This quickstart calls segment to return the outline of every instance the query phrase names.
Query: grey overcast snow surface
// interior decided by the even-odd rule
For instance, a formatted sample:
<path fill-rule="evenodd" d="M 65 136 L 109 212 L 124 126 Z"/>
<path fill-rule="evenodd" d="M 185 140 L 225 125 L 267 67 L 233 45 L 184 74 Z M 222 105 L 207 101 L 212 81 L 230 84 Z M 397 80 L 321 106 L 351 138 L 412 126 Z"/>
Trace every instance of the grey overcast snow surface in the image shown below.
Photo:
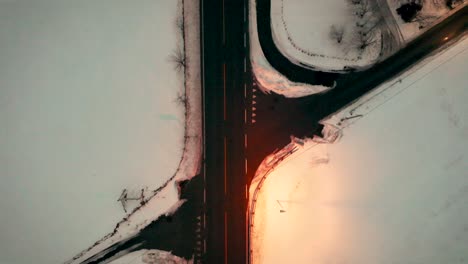
<path fill-rule="evenodd" d="M 396 264 L 413 264 L 468 263 L 468 120 L 467 87 L 468 37 L 464 40 L 419 64 L 395 80 L 386 83 L 360 100 L 331 117 L 323 122 L 341 130 L 341 137 L 333 143 L 319 143 L 309 140 L 296 152 L 280 163 L 264 182 L 257 200 L 252 236 L 254 263 L 273 264 L 277 263 Z"/>
<path fill-rule="evenodd" d="M 183 107 L 174 103 L 177 93 L 182 87 L 182 77 L 176 74 L 168 60 L 177 40 L 174 23 L 177 12 L 177 0 L 154 1 L 144 0 L 138 2 L 106 0 L 96 1 L 0 1 L 0 228 L 0 264 L 45 264 L 62 263 L 90 245 L 112 230 L 116 223 L 125 216 L 120 203 L 116 202 L 123 188 L 138 190 L 145 187 L 155 189 L 173 175 L 178 164 L 182 150 L 184 126 Z"/>

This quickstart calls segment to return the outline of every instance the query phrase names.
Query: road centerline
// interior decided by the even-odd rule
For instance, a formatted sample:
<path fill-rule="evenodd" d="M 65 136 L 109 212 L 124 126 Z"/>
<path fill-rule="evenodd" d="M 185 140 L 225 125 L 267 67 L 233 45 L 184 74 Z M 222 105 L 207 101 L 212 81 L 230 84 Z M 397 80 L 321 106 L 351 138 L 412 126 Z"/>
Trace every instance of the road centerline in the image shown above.
<path fill-rule="evenodd" d="M 225 196 L 227 193 L 227 142 L 225 136 L 224 138 L 224 190 Z"/>
<path fill-rule="evenodd" d="M 223 93 L 224 109 L 224 120 L 226 120 L 226 110 L 227 112 L 226 104 L 226 65 L 224 62 L 223 67 Z"/>

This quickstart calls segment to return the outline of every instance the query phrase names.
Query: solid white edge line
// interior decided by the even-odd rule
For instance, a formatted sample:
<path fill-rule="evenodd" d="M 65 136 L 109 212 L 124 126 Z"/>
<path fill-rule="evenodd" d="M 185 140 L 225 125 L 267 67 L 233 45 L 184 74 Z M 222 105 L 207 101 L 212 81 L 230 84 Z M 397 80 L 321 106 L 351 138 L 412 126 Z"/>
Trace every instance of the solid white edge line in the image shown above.
<path fill-rule="evenodd" d="M 224 192 L 226 196 L 227 190 L 227 144 L 226 137 L 224 137 Z"/>

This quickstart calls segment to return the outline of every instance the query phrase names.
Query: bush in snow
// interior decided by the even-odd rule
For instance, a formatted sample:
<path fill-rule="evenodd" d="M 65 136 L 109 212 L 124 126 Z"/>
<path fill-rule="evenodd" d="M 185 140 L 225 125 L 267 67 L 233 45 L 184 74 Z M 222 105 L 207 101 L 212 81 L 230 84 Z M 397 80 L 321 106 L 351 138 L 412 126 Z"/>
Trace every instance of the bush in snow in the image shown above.
<path fill-rule="evenodd" d="M 412 22 L 413 20 L 416 16 L 418 12 L 422 9 L 422 5 L 419 3 L 414 2 L 410 2 L 402 5 L 398 8 L 396 9 L 397 13 L 398 14 L 399 14 L 403 21 L 408 22 Z"/>
<path fill-rule="evenodd" d="M 351 45 L 358 49 L 358 50 L 362 52 L 368 47 L 375 43 L 379 40 L 379 31 L 377 30 L 383 20 L 381 15 L 375 4 L 372 0 L 347 0 L 350 4 L 354 14 L 357 16 L 356 29 L 357 34 L 353 37 Z"/>
<path fill-rule="evenodd" d="M 423 15 L 419 13 L 413 18 L 412 22 L 417 22 L 419 25 L 419 29 L 425 28 L 425 27 L 430 25 L 439 17 L 436 15 Z"/>
<path fill-rule="evenodd" d="M 177 46 L 169 57 L 169 61 L 173 63 L 174 65 L 174 69 L 178 72 L 182 72 L 185 70 L 186 64 L 186 60 L 185 50 L 183 45 L 181 46 L 182 45 L 177 45 Z M 185 42 L 185 27 L 183 15 L 183 8 L 182 10 L 182 16 L 181 16 L 176 17 L 174 23 L 177 33 L 181 38 L 183 43 Z"/>
<path fill-rule="evenodd" d="M 355 47 L 361 51 L 363 51 L 368 47 L 374 44 L 379 40 L 379 36 L 378 32 L 374 31 L 371 31 L 367 32 L 363 31 L 358 33 L 353 40 L 354 43 L 353 43 Z"/>
<path fill-rule="evenodd" d="M 176 47 L 173 51 L 173 52 L 169 57 L 170 63 L 171 61 L 174 65 L 174 69 L 179 72 L 181 72 L 185 69 L 186 65 L 186 58 L 182 48 L 180 47 Z"/>
<path fill-rule="evenodd" d="M 185 93 L 181 92 L 179 92 L 178 91 L 177 96 L 175 99 L 175 103 L 179 104 L 177 105 L 185 106 L 187 102 L 187 98 Z"/>
<path fill-rule="evenodd" d="M 345 27 L 341 26 L 332 25 L 330 29 L 330 30 L 329 34 L 330 38 L 336 41 L 340 44 L 342 42 L 344 33 L 344 28 Z"/>
<path fill-rule="evenodd" d="M 451 9 L 455 8 L 458 5 L 463 3 L 465 1 L 463 0 L 446 0 L 446 6 Z"/>

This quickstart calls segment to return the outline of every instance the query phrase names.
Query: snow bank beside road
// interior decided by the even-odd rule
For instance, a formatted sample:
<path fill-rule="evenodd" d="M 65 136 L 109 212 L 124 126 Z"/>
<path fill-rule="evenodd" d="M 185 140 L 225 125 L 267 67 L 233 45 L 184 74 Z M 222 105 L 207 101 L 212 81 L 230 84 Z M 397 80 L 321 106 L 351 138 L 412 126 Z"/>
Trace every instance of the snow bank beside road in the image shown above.
<path fill-rule="evenodd" d="M 389 84 L 395 92 L 391 96 L 373 97 L 378 103 L 374 104 L 372 100 L 359 101 L 343 110 L 348 113 L 353 109 L 362 117 L 353 119 L 330 118 L 326 122 L 340 126 L 343 135 L 340 140 L 332 144 L 320 144 L 310 140 L 277 166 L 264 182 L 257 201 L 252 242 L 254 263 L 358 263 L 362 264 L 385 263 L 458 263 L 468 259 L 468 228 L 468 180 L 466 176 L 468 140 L 468 106 L 465 101 L 468 95 L 465 69 L 468 59 L 467 38 L 439 56 L 424 62 L 423 66 L 407 75 L 400 81 L 383 85 L 378 90 L 389 91 Z"/>
<path fill-rule="evenodd" d="M 170 213 L 180 206 L 176 185 L 178 181 L 190 179 L 198 174 L 200 169 L 202 136 L 201 133 L 201 124 L 202 120 L 201 111 L 201 89 L 199 33 L 199 2 L 196 0 L 183 0 L 185 31 L 184 40 L 184 48 L 186 56 L 186 65 L 184 82 L 185 86 L 185 109 L 186 113 L 185 118 L 184 147 L 182 157 L 176 171 L 170 179 L 154 192 L 154 196 L 149 199 L 146 204 L 138 208 L 122 221 L 116 227 L 112 233 L 110 233 L 92 246 L 79 254 L 67 263 L 79 263 L 97 253 L 118 242 L 135 234 L 161 215 Z"/>
<path fill-rule="evenodd" d="M 153 195 L 153 190 L 166 183 L 177 168 L 182 154 L 185 121 L 182 107 L 175 104 L 174 99 L 183 86 L 182 80 L 167 61 L 177 40 L 174 28 L 174 19 L 177 14 L 177 1 L 170 0 L 158 1 L 143 0 L 137 2 L 103 0 L 99 1 L 1 1 L 0 6 L 0 83 L 0 118 L 2 125 L 0 132 L 0 173 L 2 180 L 0 187 L 0 263 L 61 263 L 111 231 L 122 218 L 127 217 L 132 220 L 120 224 L 120 232 L 114 236 L 115 240 L 137 230 L 142 225 L 177 202 L 177 193 L 172 183 L 166 191 L 160 191 L 159 202 L 148 202 L 146 206 L 154 210 L 128 217 L 117 200 L 123 189 L 136 190 L 147 189 L 148 196 Z"/>
<path fill-rule="evenodd" d="M 258 38 L 255 2 L 257 0 L 249 0 L 249 10 L 250 8 L 249 17 L 250 21 L 249 26 L 250 52 L 250 59 L 253 73 L 263 92 L 274 92 L 291 98 L 304 96 L 322 92 L 329 90 L 331 88 L 319 85 L 311 85 L 292 82 L 278 72 L 269 64 L 264 55 L 259 42 Z"/>

